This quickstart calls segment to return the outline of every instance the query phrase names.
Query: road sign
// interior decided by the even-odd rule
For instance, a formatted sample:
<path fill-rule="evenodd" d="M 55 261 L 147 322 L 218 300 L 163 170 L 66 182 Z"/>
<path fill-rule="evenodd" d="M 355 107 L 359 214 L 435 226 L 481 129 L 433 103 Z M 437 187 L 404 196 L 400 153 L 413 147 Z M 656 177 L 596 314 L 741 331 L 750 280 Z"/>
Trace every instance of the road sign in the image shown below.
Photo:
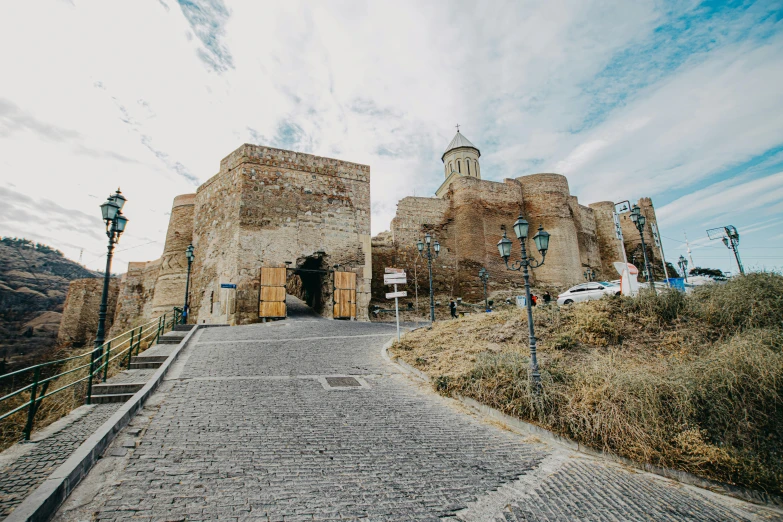
<path fill-rule="evenodd" d="M 236 284 L 228 283 L 221 283 L 221 288 L 234 289 L 235 289 L 237 285 Z"/>
<path fill-rule="evenodd" d="M 385 268 L 385 273 L 388 274 L 396 274 L 394 273 L 401 274 L 405 274 L 405 270 L 400 268 Z"/>
<path fill-rule="evenodd" d="M 407 297 L 407 291 L 395 291 L 397 292 L 386 293 L 386 298 L 389 299 L 403 297 Z"/>
<path fill-rule="evenodd" d="M 400 284 L 402 285 L 407 284 L 406 274 L 402 273 L 403 274 L 398 274 L 384 274 L 384 284 L 389 285 L 396 284 Z"/>

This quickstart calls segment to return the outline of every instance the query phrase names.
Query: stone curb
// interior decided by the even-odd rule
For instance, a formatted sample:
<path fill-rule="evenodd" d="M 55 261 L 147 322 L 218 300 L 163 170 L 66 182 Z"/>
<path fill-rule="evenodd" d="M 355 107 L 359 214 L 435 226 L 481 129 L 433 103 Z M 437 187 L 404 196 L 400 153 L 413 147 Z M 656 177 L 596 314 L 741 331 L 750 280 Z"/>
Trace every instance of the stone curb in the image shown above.
<path fill-rule="evenodd" d="M 174 361 L 196 332 L 202 325 L 195 325 L 141 390 L 119 408 L 115 413 L 75 450 L 73 454 L 62 464 L 6 518 L 4 522 L 47 522 L 76 487 L 120 431 L 125 427 L 159 386 Z"/>
<path fill-rule="evenodd" d="M 532 435 L 549 442 L 564 446 L 573 451 L 618 463 L 699 488 L 752 503 L 773 508 L 777 511 L 783 506 L 783 498 L 761 491 L 753 490 L 700 477 L 691 473 L 635 461 L 606 451 L 598 450 L 559 435 L 551 431 L 536 425 L 508 415 L 496 409 L 483 404 L 471 398 L 455 395 L 453 398 L 485 417 L 501 423 L 512 431 L 524 435 Z M 382 351 L 384 358 L 418 380 L 432 384 L 432 379 L 426 374 L 396 357 L 392 358 L 387 352 L 397 338 L 393 338 L 383 346 Z"/>

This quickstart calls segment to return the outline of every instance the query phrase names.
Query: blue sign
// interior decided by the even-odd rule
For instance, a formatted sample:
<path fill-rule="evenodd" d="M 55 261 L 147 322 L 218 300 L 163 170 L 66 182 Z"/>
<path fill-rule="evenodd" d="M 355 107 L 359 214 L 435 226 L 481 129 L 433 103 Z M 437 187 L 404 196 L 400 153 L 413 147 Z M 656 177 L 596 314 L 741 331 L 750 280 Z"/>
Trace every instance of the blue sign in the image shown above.
<path fill-rule="evenodd" d="M 234 289 L 236 288 L 236 284 L 228 283 L 222 283 L 221 286 L 221 288 L 225 288 Z"/>

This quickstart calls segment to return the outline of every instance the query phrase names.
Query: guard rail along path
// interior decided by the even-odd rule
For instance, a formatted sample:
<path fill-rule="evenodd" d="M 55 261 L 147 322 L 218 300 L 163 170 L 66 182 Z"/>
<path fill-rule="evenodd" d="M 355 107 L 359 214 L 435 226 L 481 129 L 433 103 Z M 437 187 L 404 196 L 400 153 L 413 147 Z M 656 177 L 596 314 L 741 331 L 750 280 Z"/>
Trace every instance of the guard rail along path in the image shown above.
<path fill-rule="evenodd" d="M 98 381 L 105 382 L 107 378 L 125 368 L 130 368 L 133 356 L 154 343 L 181 320 L 181 309 L 175 308 L 158 318 L 126 331 L 85 353 L 65 358 L 49 361 L 28 367 L 0 376 L 0 389 L 14 389 L 0 398 L 0 429 L 13 431 L 15 426 L 21 425 L 26 414 L 21 440 L 29 441 L 35 425 L 36 415 L 40 411 L 44 399 L 68 392 L 72 394 L 71 405 L 80 404 L 83 395 L 85 404 L 92 404 L 93 385 Z M 60 411 L 60 416 L 67 414 L 72 408 Z M 14 390 L 19 381 L 24 384 Z"/>

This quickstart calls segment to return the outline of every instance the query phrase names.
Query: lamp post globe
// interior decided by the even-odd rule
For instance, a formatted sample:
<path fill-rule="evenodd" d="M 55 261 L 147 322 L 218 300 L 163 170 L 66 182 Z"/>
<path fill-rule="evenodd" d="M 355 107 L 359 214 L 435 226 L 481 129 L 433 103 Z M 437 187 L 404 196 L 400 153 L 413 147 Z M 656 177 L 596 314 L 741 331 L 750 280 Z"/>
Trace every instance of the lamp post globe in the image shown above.
<path fill-rule="evenodd" d="M 529 334 L 531 378 L 534 394 L 540 393 L 541 382 L 539 369 L 537 361 L 537 343 L 533 323 L 531 295 L 529 277 L 529 268 L 537 268 L 544 264 L 546 254 L 549 248 L 550 234 L 540 225 L 536 234 L 533 239 L 535 245 L 542 257 L 540 262 L 528 256 L 526 246 L 529 224 L 521 214 L 513 226 L 515 234 L 520 241 L 521 253 L 521 259 L 510 266 L 508 262 L 511 252 L 512 241 L 507 236 L 504 227 L 503 236 L 497 245 L 499 253 L 508 270 L 522 271 L 525 285 L 526 304 Z"/>

